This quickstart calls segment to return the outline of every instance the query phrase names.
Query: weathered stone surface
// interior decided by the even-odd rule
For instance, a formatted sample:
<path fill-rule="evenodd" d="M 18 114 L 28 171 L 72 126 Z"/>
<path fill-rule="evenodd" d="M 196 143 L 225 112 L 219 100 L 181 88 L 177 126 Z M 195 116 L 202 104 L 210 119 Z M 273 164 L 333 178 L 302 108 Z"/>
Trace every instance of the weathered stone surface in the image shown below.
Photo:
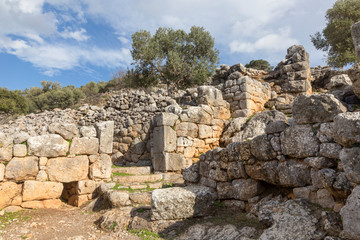
<path fill-rule="evenodd" d="M 319 150 L 320 155 L 324 156 L 325 157 L 334 159 L 338 159 L 339 157 L 340 152 L 342 149 L 341 145 L 340 145 L 336 143 L 323 143 L 321 144 L 320 145 L 320 152 Z"/>
<path fill-rule="evenodd" d="M 340 144 L 346 147 L 350 147 L 354 144 L 356 143 L 360 143 L 360 112 L 345 112 L 347 113 L 342 113 L 337 115 L 334 119 L 334 126 L 333 124 L 335 134 L 334 137 L 335 141 Z"/>
<path fill-rule="evenodd" d="M 79 207 L 83 205 L 87 202 L 89 201 L 89 199 L 87 195 L 72 195 L 68 200 L 68 204 L 74 206 Z"/>
<path fill-rule="evenodd" d="M 56 158 L 50 158 L 47 163 L 47 169 L 50 181 L 67 183 L 70 182 L 78 181 L 87 179 L 88 174 L 89 170 L 89 161 L 87 156 L 77 156 L 73 158 L 62 157 Z"/>
<path fill-rule="evenodd" d="M 0 182 L 4 180 L 5 170 L 5 165 L 1 163 L 0 164 Z"/>
<path fill-rule="evenodd" d="M 234 188 L 234 197 L 235 199 L 244 200 L 248 200 L 260 194 L 264 191 L 264 188 L 260 181 L 255 180 L 251 179 L 238 179 L 232 181 L 232 184 Z"/>
<path fill-rule="evenodd" d="M 62 183 L 52 182 L 43 182 L 33 181 L 29 180 L 31 181 L 26 181 L 24 182 L 23 191 L 23 201 L 43 200 L 48 199 L 55 199 L 60 198 L 61 195 L 63 190 L 63 185 Z"/>
<path fill-rule="evenodd" d="M 200 180 L 200 176 L 198 172 L 199 171 L 199 167 L 198 164 L 194 164 L 189 167 L 184 169 L 183 174 L 182 172 L 184 180 L 188 182 L 193 182 L 195 183 L 199 181 Z"/>
<path fill-rule="evenodd" d="M 195 123 L 187 122 L 183 122 L 175 126 L 176 133 L 178 137 L 190 137 L 197 138 L 198 136 L 198 131 L 199 131 L 198 127 Z"/>
<path fill-rule="evenodd" d="M 20 144 L 26 142 L 29 137 L 30 139 L 30 135 L 27 132 L 21 131 L 16 133 L 13 136 L 14 144 Z"/>
<path fill-rule="evenodd" d="M 80 180 L 82 181 L 78 181 L 76 185 L 76 194 L 90 194 L 94 193 L 97 187 L 97 185 L 95 181 L 91 180 Z"/>
<path fill-rule="evenodd" d="M 199 124 L 198 126 L 199 128 L 199 137 L 200 139 L 211 138 L 213 137 L 213 131 L 211 126 Z"/>
<path fill-rule="evenodd" d="M 202 240 L 232 240 L 236 239 L 243 240 L 250 240 L 249 236 L 245 236 L 233 225 L 229 224 L 220 226 L 211 224 L 207 223 L 209 224 L 197 224 L 190 227 L 182 234 L 178 237 L 174 239 L 179 240 L 187 240 L 191 239 Z"/>
<path fill-rule="evenodd" d="M 198 95 L 199 93 L 198 99 L 198 103 L 212 106 L 222 106 L 226 103 L 224 103 L 222 94 L 220 90 L 214 87 L 210 86 L 202 86 L 198 87 Z"/>
<path fill-rule="evenodd" d="M 319 147 L 319 143 L 311 126 L 309 125 L 293 125 L 282 132 L 280 136 L 282 151 L 283 154 L 293 157 L 300 158 L 304 158 L 308 157 L 315 156 L 318 151 Z"/>
<path fill-rule="evenodd" d="M 99 140 L 96 138 L 92 137 L 88 137 L 78 138 L 76 137 L 72 139 L 72 140 L 70 148 L 70 154 L 79 155 L 88 155 L 97 154 L 99 149 Z"/>
<path fill-rule="evenodd" d="M 288 126 L 288 124 L 284 121 L 276 121 L 272 122 L 271 121 L 268 125 L 267 123 L 265 130 L 266 134 L 270 134 L 279 133 L 285 130 Z"/>
<path fill-rule="evenodd" d="M 316 195 L 316 191 L 317 189 L 313 186 L 306 186 L 308 187 L 304 187 L 294 188 L 293 190 L 294 198 L 297 199 L 304 199 L 310 202 L 315 203 L 317 202 Z"/>
<path fill-rule="evenodd" d="M 353 190 L 350 196 L 347 198 L 345 206 L 341 209 L 340 213 L 342 218 L 343 230 L 342 235 L 346 238 L 354 240 L 358 240 L 360 235 L 360 223 L 359 225 L 360 219 L 360 186 L 356 186 Z"/>
<path fill-rule="evenodd" d="M 153 146 L 151 150 L 153 153 L 172 152 L 176 150 L 176 146 L 177 140 L 176 132 L 169 126 L 163 126 L 159 127 L 155 127 L 153 133 Z"/>
<path fill-rule="evenodd" d="M 333 161 L 324 157 L 310 157 L 305 159 L 304 158 L 304 162 L 309 165 L 309 166 L 313 168 L 320 169 L 332 167 L 335 165 Z"/>
<path fill-rule="evenodd" d="M 36 177 L 36 181 L 38 181 L 43 182 L 48 180 L 48 176 L 45 170 L 40 170 L 37 175 Z"/>
<path fill-rule="evenodd" d="M 0 183 L 0 209 L 2 209 L 7 206 L 10 205 L 15 198 L 21 195 L 22 187 L 22 185 L 17 185 L 16 183 L 12 182 L 3 182 L 5 183 Z"/>
<path fill-rule="evenodd" d="M 112 152 L 113 144 L 114 126 L 114 122 L 112 121 L 109 121 L 105 122 L 97 123 L 95 126 L 97 131 L 97 135 L 99 139 L 100 144 L 99 149 L 100 153 L 104 153 L 111 154 Z"/>
<path fill-rule="evenodd" d="M 110 190 L 105 193 L 105 197 L 108 201 L 112 207 L 120 207 L 124 206 L 129 205 L 131 204 L 129 196 L 129 193 L 124 191 L 118 191 Z"/>
<path fill-rule="evenodd" d="M 278 161 L 268 161 L 268 162 L 253 164 L 255 165 L 245 165 L 245 169 L 247 174 L 250 178 L 267 182 L 273 184 L 278 184 L 279 180 L 278 177 Z"/>
<path fill-rule="evenodd" d="M 97 135 L 96 128 L 93 126 L 82 126 L 80 129 L 81 138 L 82 137 L 96 137 Z"/>
<path fill-rule="evenodd" d="M 186 162 L 185 158 L 183 154 L 173 153 L 169 153 L 166 152 L 162 153 L 158 153 L 152 154 L 152 161 L 153 167 L 155 171 L 179 171 L 185 168 L 186 166 Z"/>
<path fill-rule="evenodd" d="M 22 208 L 35 209 L 40 209 L 44 208 L 49 209 L 57 209 L 63 207 L 64 205 L 60 199 L 46 199 L 48 200 L 38 201 L 33 201 L 23 202 L 21 205 Z"/>
<path fill-rule="evenodd" d="M 272 220 L 273 224 L 270 228 L 264 230 L 263 234 L 259 238 L 260 240 L 279 239 L 295 239 L 299 240 L 318 239 L 322 239 L 322 234 L 317 231 L 317 226 L 318 221 L 315 217 L 311 215 L 311 211 L 305 206 L 303 206 L 297 202 L 290 199 L 289 201 L 282 203 L 272 210 L 271 215 Z"/>
<path fill-rule="evenodd" d="M 52 133 L 57 134 L 61 136 L 65 139 L 69 140 L 80 136 L 78 128 L 75 124 L 67 123 L 54 123 L 49 126 L 49 132 Z"/>
<path fill-rule="evenodd" d="M 343 88 L 347 86 L 351 86 L 352 84 L 351 80 L 347 74 L 339 74 L 341 75 L 336 75 L 330 78 L 329 82 L 325 85 L 325 88 L 331 90 L 339 89 Z"/>
<path fill-rule="evenodd" d="M 0 161 L 5 160 L 3 161 L 7 161 L 11 159 L 12 158 L 13 150 L 13 142 L 12 138 L 5 134 L 1 132 L 0 133 Z"/>
<path fill-rule="evenodd" d="M 274 160 L 276 158 L 277 154 L 274 150 L 270 142 L 267 137 L 267 135 L 262 135 L 254 138 L 251 142 L 251 152 L 252 154 L 257 160 L 262 161 Z"/>
<path fill-rule="evenodd" d="M 16 157 L 25 157 L 27 153 L 27 146 L 23 144 L 15 144 L 13 147 L 13 156 Z"/>
<path fill-rule="evenodd" d="M 38 158 L 36 157 L 26 157 L 24 158 L 14 158 L 7 164 L 6 169 L 5 178 L 17 181 L 21 181 L 26 180 L 35 179 L 39 170 L 38 163 Z"/>
<path fill-rule="evenodd" d="M 227 173 L 230 180 L 242 178 L 246 178 L 248 177 L 245 170 L 243 163 L 241 161 L 237 161 L 235 162 L 231 162 L 228 164 Z"/>
<path fill-rule="evenodd" d="M 279 163 L 278 168 L 279 185 L 287 187 L 300 187 L 308 185 L 312 184 L 311 183 L 311 181 L 310 168 L 306 165 L 301 162 L 300 162 L 292 160 L 288 161 Z"/>
<path fill-rule="evenodd" d="M 315 95 L 301 95 L 295 98 L 292 110 L 294 119 L 297 124 L 305 124 L 316 123 L 331 122 L 336 115 L 340 113 L 343 113 L 347 111 L 346 107 L 337 99 L 333 95 L 329 94 L 317 94 Z"/>
<path fill-rule="evenodd" d="M 54 157 L 65 156 L 69 149 L 69 143 L 60 136 L 55 134 L 50 134 L 48 135 L 44 135 L 32 137 L 29 138 L 27 142 L 29 155 L 33 155 L 41 157 Z"/>
<path fill-rule="evenodd" d="M 89 175 L 91 179 L 109 179 L 111 176 L 111 168 L 112 164 L 110 156 L 106 154 L 100 154 L 100 155 L 97 161 L 90 165 L 90 168 Z"/>
<path fill-rule="evenodd" d="M 217 197 L 215 192 L 209 188 L 202 186 L 187 186 L 189 187 L 181 188 L 177 187 L 173 188 L 161 189 L 154 190 L 152 193 L 152 219 L 157 220 L 171 220 L 187 218 L 191 217 L 204 216 L 208 214 L 212 207 L 213 202 Z"/>
<path fill-rule="evenodd" d="M 102 215 L 98 221 L 98 224 L 100 228 L 107 231 L 112 228 L 116 231 L 122 230 L 126 230 L 131 220 L 131 212 L 133 208 L 131 207 L 125 207 L 121 208 L 116 208 L 106 212 Z"/>
<path fill-rule="evenodd" d="M 211 115 L 202 108 L 200 107 L 193 107 L 193 106 L 183 111 L 183 112 L 180 116 L 181 121 L 185 122 L 189 122 L 193 123 L 210 125 L 211 123 L 212 118 Z"/>
<path fill-rule="evenodd" d="M 179 116 L 175 114 L 166 112 L 168 113 L 161 113 L 157 115 L 153 118 L 155 125 L 156 126 L 160 127 L 161 126 L 170 126 L 170 127 L 174 126 L 175 122 L 179 119 Z"/>
<path fill-rule="evenodd" d="M 151 203 L 151 192 L 144 192 L 142 193 L 134 193 L 130 194 L 130 199 L 133 204 L 148 205 L 152 204 Z"/>
<path fill-rule="evenodd" d="M 335 202 L 333 197 L 329 191 L 325 189 L 321 189 L 317 191 L 317 202 L 320 206 L 324 208 L 328 208 L 332 209 L 335 205 Z"/>
<path fill-rule="evenodd" d="M 346 176 L 349 180 L 350 181 L 355 183 L 360 184 L 360 149 L 359 147 L 356 147 L 352 148 L 344 148 L 340 153 L 340 159 L 345 172 Z"/>

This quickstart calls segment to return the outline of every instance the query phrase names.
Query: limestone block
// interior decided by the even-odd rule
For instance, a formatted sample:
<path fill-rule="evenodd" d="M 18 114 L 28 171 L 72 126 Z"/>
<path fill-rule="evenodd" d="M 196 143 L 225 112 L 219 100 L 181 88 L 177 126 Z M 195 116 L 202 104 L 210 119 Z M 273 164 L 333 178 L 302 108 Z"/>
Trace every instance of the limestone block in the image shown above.
<path fill-rule="evenodd" d="M 226 120 L 230 118 L 231 116 L 230 109 L 229 111 L 229 106 L 225 106 L 225 107 L 220 106 L 218 107 L 214 107 L 213 109 L 214 115 L 212 116 L 216 119 Z"/>
<path fill-rule="evenodd" d="M 309 167 L 301 162 L 290 160 L 291 161 L 281 162 L 279 163 L 277 171 L 278 171 L 279 183 L 279 185 L 287 187 L 301 187 L 312 184 L 311 183 L 311 176 L 310 167 Z"/>
<path fill-rule="evenodd" d="M 172 152 L 176 150 L 176 142 L 177 144 L 176 132 L 169 126 L 162 126 L 160 127 L 155 127 L 153 133 L 153 140 L 152 138 L 153 144 L 152 151 L 155 153 L 168 152 Z"/>
<path fill-rule="evenodd" d="M 199 124 L 198 126 L 199 130 L 199 138 L 202 139 L 208 138 L 212 138 L 213 134 L 213 131 L 211 126 Z"/>
<path fill-rule="evenodd" d="M 13 147 L 13 156 L 16 157 L 25 157 L 27 153 L 27 149 L 26 145 L 22 144 L 15 144 Z"/>
<path fill-rule="evenodd" d="M 39 169 L 38 162 L 38 158 L 36 157 L 26 157 L 24 158 L 14 158 L 8 163 L 6 167 L 5 178 L 11 180 L 19 181 L 35 179 L 38 173 Z"/>
<path fill-rule="evenodd" d="M 360 235 L 360 213 L 359 215 L 360 209 L 360 186 L 356 186 L 353 190 L 350 196 L 347 198 L 345 206 L 341 209 L 340 214 L 342 219 L 343 229 L 342 235 L 346 238 L 354 240 L 358 240 Z"/>
<path fill-rule="evenodd" d="M 80 133 L 82 137 L 96 137 L 97 135 L 96 128 L 93 126 L 82 126 L 80 129 Z"/>
<path fill-rule="evenodd" d="M 309 186 L 305 187 L 295 188 L 293 190 L 294 198 L 297 199 L 304 199 L 308 201 L 313 203 L 317 203 L 316 194 L 316 188 L 313 186 Z"/>
<path fill-rule="evenodd" d="M 45 182 L 33 181 L 29 180 L 24 182 L 23 191 L 23 201 L 43 200 L 48 199 L 55 199 L 60 198 L 61 195 L 63 190 L 63 185 L 62 183 L 54 182 Z"/>
<path fill-rule="evenodd" d="M 334 139 L 335 141 L 343 146 L 347 147 L 351 147 L 352 145 L 356 143 L 360 143 L 360 112 L 347 112 L 345 113 L 341 113 L 334 117 L 334 123 L 333 127 L 334 131 L 337 134 L 334 134 Z"/>
<path fill-rule="evenodd" d="M 157 189 L 152 192 L 152 220 L 172 220 L 188 218 L 192 217 L 205 216 L 210 212 L 213 207 L 212 204 L 217 197 L 216 193 L 211 189 L 207 187 L 201 186 L 190 186 L 182 188 L 177 187 L 164 189 Z"/>
<path fill-rule="evenodd" d="M 0 133 L 0 161 L 7 161 L 11 159 L 13 154 L 13 139 L 7 135 L 3 133 Z"/>
<path fill-rule="evenodd" d="M 70 148 L 70 154 L 79 155 L 88 155 L 97 154 L 99 149 L 99 141 L 97 138 L 91 137 L 76 138 L 78 137 L 74 138 L 73 137 L 72 142 Z"/>
<path fill-rule="evenodd" d="M 179 116 L 175 114 L 171 113 L 161 113 L 157 115 L 156 115 L 153 120 L 156 127 L 165 126 L 170 126 L 170 127 L 174 126 L 175 122 L 179 119 Z"/>
<path fill-rule="evenodd" d="M 188 137 L 197 138 L 198 136 L 198 131 L 199 131 L 198 127 L 195 123 L 187 122 L 183 122 L 175 126 L 176 134 L 179 137 Z"/>
<path fill-rule="evenodd" d="M 0 183 L 0 209 L 2 209 L 7 206 L 10 205 L 15 198 L 21 195 L 22 187 L 22 185 L 17 185 L 16 183 L 12 182 L 2 182 L 4 183 Z"/>
<path fill-rule="evenodd" d="M 68 203 L 68 204 L 74 206 L 79 207 L 86 203 L 89 200 L 87 195 L 73 195 L 69 198 Z"/>
<path fill-rule="evenodd" d="M 46 166 L 48 159 L 49 158 L 44 157 L 40 157 L 39 160 L 39 165 L 42 166 Z"/>
<path fill-rule="evenodd" d="M 332 209 L 335 205 L 335 201 L 333 197 L 329 191 L 325 189 L 321 189 L 317 191 L 317 202 L 320 206 L 324 208 L 328 208 Z"/>
<path fill-rule="evenodd" d="M 301 95 L 295 98 L 292 109 L 293 116 L 296 123 L 299 124 L 320 123 L 327 122 L 331 122 L 337 114 L 346 112 L 347 108 L 337 99 L 333 95 L 329 94 L 318 94 L 314 95 Z"/>
<path fill-rule="evenodd" d="M 277 159 L 276 158 L 277 155 L 273 148 L 271 143 L 270 142 L 267 137 L 267 135 L 262 135 L 255 137 L 251 142 L 251 152 L 254 157 L 258 160 L 261 161 L 265 161 Z"/>
<path fill-rule="evenodd" d="M 44 135 L 32 137 L 29 138 L 27 142 L 28 146 L 28 153 L 29 155 L 33 155 L 41 157 L 54 157 L 65 156 L 69 149 L 69 143 L 65 140 L 59 135 L 54 134 L 50 134 L 48 135 Z"/>
<path fill-rule="evenodd" d="M 5 170 L 5 165 L 1 163 L 0 164 L 0 182 L 4 180 Z"/>
<path fill-rule="evenodd" d="M 191 158 L 195 155 L 196 151 L 196 148 L 194 147 L 186 147 L 184 151 L 184 157 L 187 158 Z"/>
<path fill-rule="evenodd" d="M 99 151 L 100 149 L 100 153 L 104 153 L 111 154 L 112 152 L 113 144 L 114 126 L 114 122 L 112 121 L 109 121 L 105 122 L 97 123 L 95 126 L 97 131 L 97 135 L 99 139 L 100 144 Z"/>
<path fill-rule="evenodd" d="M 238 179 L 232 181 L 232 184 L 234 188 L 235 193 L 234 194 L 234 198 L 240 200 L 248 200 L 262 193 L 265 189 L 261 182 L 256 180 L 250 179 Z"/>
<path fill-rule="evenodd" d="M 310 166 L 310 167 L 318 169 L 329 168 L 334 166 L 335 165 L 333 161 L 324 157 L 310 157 L 305 159 L 304 158 L 304 162 Z"/>
<path fill-rule="evenodd" d="M 288 80 L 290 81 L 286 81 L 282 86 L 282 91 L 286 93 L 292 93 L 307 92 L 311 86 L 307 80 Z"/>
<path fill-rule="evenodd" d="M 76 187 L 76 194 L 80 195 L 83 194 L 90 194 L 94 193 L 97 187 L 97 185 L 95 181 L 91 180 L 80 180 L 82 181 L 78 181 Z"/>
<path fill-rule="evenodd" d="M 44 208 L 57 209 L 62 207 L 63 205 L 62 201 L 59 199 L 47 199 L 49 200 L 37 201 L 33 201 L 23 202 L 21 205 L 22 208 L 35 209 L 40 209 Z"/>
<path fill-rule="evenodd" d="M 211 106 L 222 106 L 224 103 L 222 93 L 220 90 L 214 87 L 210 86 L 202 86 L 198 87 L 198 102 L 199 104 L 203 104 Z"/>
<path fill-rule="evenodd" d="M 111 176 L 111 168 L 112 164 L 110 156 L 106 154 L 100 154 L 100 156 L 97 161 L 90 165 L 90 168 L 89 175 L 91 179 L 109 179 Z"/>
<path fill-rule="evenodd" d="M 210 125 L 212 120 L 212 118 L 210 114 L 202 108 L 200 107 L 196 107 L 192 106 L 185 110 L 183 112 L 180 116 L 181 121 L 185 122 L 189 122 L 193 123 Z"/>
<path fill-rule="evenodd" d="M 129 193 L 124 191 L 118 191 L 110 190 L 105 193 L 105 197 L 112 207 L 120 207 L 124 206 L 129 205 L 131 204 L 130 199 Z"/>
<path fill-rule="evenodd" d="M 48 180 L 48 176 L 45 170 L 40 170 L 37 175 L 36 177 L 36 181 L 38 181 L 43 182 Z"/>
<path fill-rule="evenodd" d="M 58 134 L 64 138 L 65 139 L 69 140 L 80 136 L 79 131 L 77 125 L 70 123 L 54 123 L 49 126 L 49 132 L 52 133 Z"/>
<path fill-rule="evenodd" d="M 304 158 L 314 156 L 317 154 L 319 147 L 319 143 L 317 139 L 313 130 L 310 125 L 295 125 L 291 126 L 281 133 L 280 137 L 282 150 L 282 154 L 298 158 Z"/>
<path fill-rule="evenodd" d="M 152 154 L 152 161 L 153 167 L 155 171 L 179 171 L 185 168 L 186 167 L 186 163 L 185 158 L 183 154 L 171 153 L 163 152 L 165 153 L 160 153 Z"/>
<path fill-rule="evenodd" d="M 47 163 L 47 170 L 49 177 L 50 181 L 67 183 L 77 181 L 88 179 L 87 178 L 89 170 L 89 160 L 87 156 L 76 156 L 73 158 L 62 157 L 56 158 L 50 158 Z"/>
<path fill-rule="evenodd" d="M 344 148 L 340 153 L 340 159 L 346 176 L 350 182 L 354 182 L 355 183 L 360 184 L 360 149 L 359 147 L 355 147 L 353 148 Z"/>
<path fill-rule="evenodd" d="M 334 159 L 338 159 L 339 157 L 340 152 L 342 149 L 341 145 L 340 145 L 336 143 L 323 143 L 320 145 L 320 149 L 319 151 L 320 155 L 325 157 Z"/>
<path fill-rule="evenodd" d="M 30 139 L 30 135 L 26 132 L 21 131 L 16 133 L 13 136 L 14 140 L 13 138 L 15 144 L 20 144 L 25 142 L 25 140 L 26 142 L 29 137 Z"/>

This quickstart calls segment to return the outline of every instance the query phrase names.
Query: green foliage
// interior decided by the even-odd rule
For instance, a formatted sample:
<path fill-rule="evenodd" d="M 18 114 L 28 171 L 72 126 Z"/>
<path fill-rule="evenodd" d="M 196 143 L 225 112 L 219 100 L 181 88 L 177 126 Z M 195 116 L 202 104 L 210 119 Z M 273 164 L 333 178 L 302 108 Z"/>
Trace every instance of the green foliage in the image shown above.
<path fill-rule="evenodd" d="M 125 173 L 115 172 L 111 174 L 114 176 L 134 176 L 134 174 Z"/>
<path fill-rule="evenodd" d="M 334 67 L 340 68 L 353 63 L 357 62 L 357 59 L 351 35 L 351 25 L 360 20 L 360 0 L 337 0 L 333 6 L 333 7 L 327 10 L 326 15 L 327 24 L 321 33 L 318 32 L 310 36 L 312 42 L 317 49 L 327 52 L 327 60 L 328 64 Z"/>
<path fill-rule="evenodd" d="M 12 91 L 8 90 L 5 88 L 0 88 L 0 112 L 2 113 L 19 114 L 23 114 L 28 112 L 29 110 L 29 104 L 27 100 L 23 97 L 19 91 Z"/>
<path fill-rule="evenodd" d="M 0 216 L 0 230 L 1 230 L 10 224 L 15 221 L 17 222 L 21 222 L 30 220 L 31 217 L 27 215 L 28 214 L 24 211 L 19 211 L 17 212 L 5 212 L 4 215 Z"/>
<path fill-rule="evenodd" d="M 265 60 L 261 59 L 257 59 L 259 60 L 252 60 L 247 64 L 244 66 L 247 68 L 251 68 L 260 70 L 269 71 L 273 70 L 273 66 L 271 66 L 269 62 Z"/>
<path fill-rule="evenodd" d="M 213 72 L 218 59 L 218 50 L 214 49 L 214 40 L 210 34 L 201 27 L 193 26 L 188 34 L 182 30 L 174 30 L 170 28 L 159 28 L 152 37 L 148 31 L 142 30 L 132 35 L 132 49 L 131 53 L 134 61 L 134 69 L 128 70 L 124 80 L 125 84 L 130 87 L 148 87 L 155 86 L 160 82 L 166 84 L 170 89 L 183 88 L 199 84 L 204 83 Z"/>

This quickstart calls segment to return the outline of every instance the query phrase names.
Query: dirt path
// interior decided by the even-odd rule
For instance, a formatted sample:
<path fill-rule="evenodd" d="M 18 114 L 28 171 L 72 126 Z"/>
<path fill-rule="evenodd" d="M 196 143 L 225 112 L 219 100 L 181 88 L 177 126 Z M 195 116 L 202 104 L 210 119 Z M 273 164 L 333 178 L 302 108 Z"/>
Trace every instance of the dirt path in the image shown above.
<path fill-rule="evenodd" d="M 100 216 L 100 213 L 92 212 L 90 213 L 77 208 L 68 207 L 63 209 L 49 209 L 27 210 L 22 213 L 22 217 L 15 217 L 10 224 L 3 227 L 0 226 L 0 240 L 19 240 L 23 239 L 40 240 L 99 240 L 115 239 L 138 240 L 139 238 L 127 232 L 110 233 L 104 232 L 99 230 L 94 223 Z"/>

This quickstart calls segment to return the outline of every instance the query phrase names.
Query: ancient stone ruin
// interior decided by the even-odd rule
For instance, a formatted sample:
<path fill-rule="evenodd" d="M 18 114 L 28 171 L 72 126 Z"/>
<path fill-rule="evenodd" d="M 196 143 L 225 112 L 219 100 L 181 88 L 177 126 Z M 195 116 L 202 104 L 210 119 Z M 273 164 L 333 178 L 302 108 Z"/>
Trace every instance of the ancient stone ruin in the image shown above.
<path fill-rule="evenodd" d="M 214 202 L 241 211 L 248 212 L 248 217 L 256 219 L 268 227 L 261 230 L 250 228 L 239 229 L 230 224 L 224 226 L 206 225 L 196 225 L 186 229 L 176 239 L 255 239 L 254 231 L 258 233 L 258 239 L 360 239 L 360 147 L 360 121 L 359 102 L 355 83 L 360 80 L 359 71 L 337 72 L 327 68 L 310 68 L 308 52 L 301 46 L 293 46 L 288 49 L 285 59 L 270 73 L 246 68 L 239 64 L 232 66 L 221 65 L 210 85 L 179 91 L 171 96 L 162 89 L 149 93 L 139 90 L 121 91 L 111 96 L 104 108 L 86 105 L 76 110 L 58 110 L 25 116 L 0 127 L 0 209 L 6 210 L 10 205 L 20 208 L 49 208 L 61 205 L 61 200 L 75 206 L 80 206 L 89 201 L 86 209 L 110 208 L 99 221 L 100 228 L 129 229 L 145 228 L 152 231 L 170 232 L 182 226 L 183 219 L 208 216 L 214 208 Z M 144 214 L 134 213 L 129 206 L 150 205 Z M 132 189 L 151 189 L 153 193 L 147 192 L 131 193 L 121 190 L 128 187 Z M 355 46 L 359 37 L 356 24 L 353 28 Z M 161 188 L 165 184 L 171 188 Z M 136 178 L 137 185 L 132 185 Z"/>

